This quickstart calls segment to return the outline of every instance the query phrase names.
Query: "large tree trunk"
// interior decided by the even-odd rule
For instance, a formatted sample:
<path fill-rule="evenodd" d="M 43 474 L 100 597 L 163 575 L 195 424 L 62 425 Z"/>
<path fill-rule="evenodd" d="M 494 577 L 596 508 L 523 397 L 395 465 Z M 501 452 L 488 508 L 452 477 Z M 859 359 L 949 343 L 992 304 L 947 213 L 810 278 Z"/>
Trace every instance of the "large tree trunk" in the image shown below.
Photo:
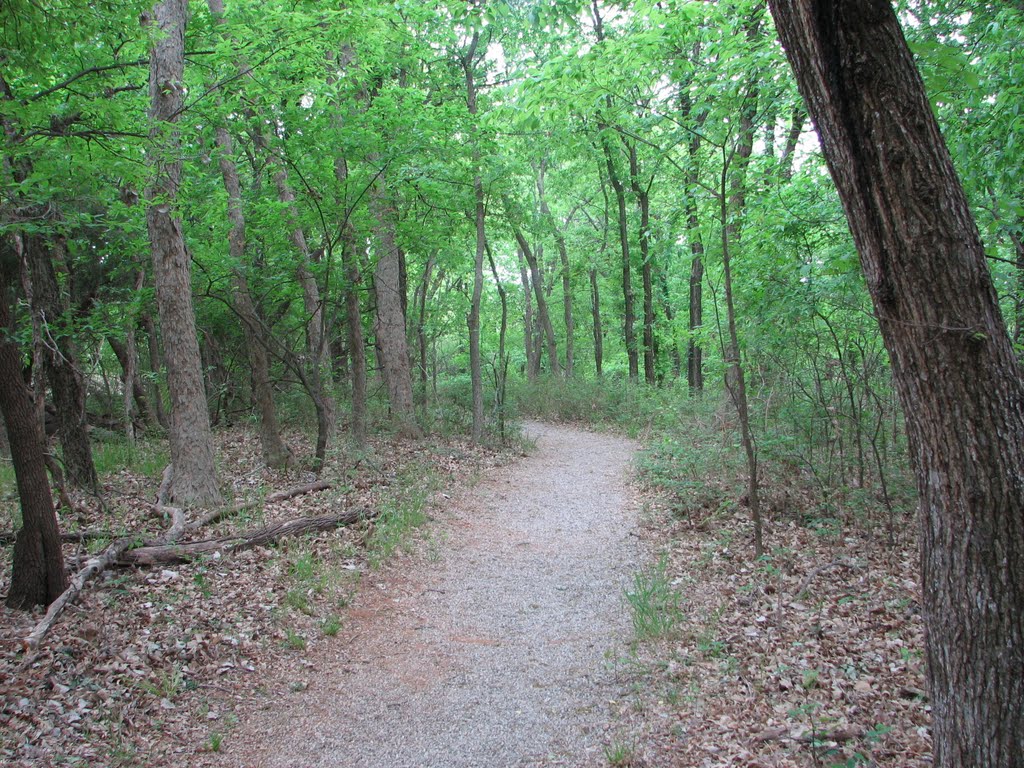
<path fill-rule="evenodd" d="M 1024 765 L 1024 377 L 1009 339 L 986 262 L 981 239 L 897 19 L 888 0 L 846 0 L 842 2 L 772 0 L 777 27 L 819 135 L 857 246 L 903 407 L 920 496 L 922 585 L 936 765 L 946 768 L 1012 768 Z"/>
<path fill-rule="evenodd" d="M 170 452 L 174 471 L 172 498 L 180 505 L 213 505 L 221 502 L 214 461 L 214 449 L 203 383 L 192 299 L 189 261 L 180 224 L 173 210 L 181 178 L 180 137 L 174 125 L 182 108 L 185 28 L 188 8 L 186 0 L 164 0 L 156 4 L 151 15 L 144 21 L 153 26 L 150 63 L 151 145 L 147 153 L 153 176 L 146 193 L 148 203 L 147 222 L 152 251 L 156 291 L 171 402 Z"/>
<path fill-rule="evenodd" d="M 400 434 L 409 437 L 418 437 L 421 433 L 416 423 L 411 380 L 411 371 L 406 334 L 405 301 L 403 296 L 402 257 L 396 238 L 395 227 L 395 209 L 390 200 L 383 179 L 378 178 L 369 191 L 369 205 L 373 221 L 372 229 L 377 260 L 374 272 L 374 282 L 376 297 L 376 337 L 380 350 L 381 364 L 388 391 L 393 420 Z"/>
<path fill-rule="evenodd" d="M 18 609 L 49 604 L 63 592 L 67 585 L 58 524 L 46 471 L 44 434 L 34 411 L 31 394 L 23 379 L 21 350 L 15 341 L 16 335 L 9 307 L 11 274 L 17 268 L 7 252 L 0 255 L 5 263 L 0 263 L 0 407 L 8 436 L 21 509 L 22 527 L 18 532 L 13 554 L 13 568 L 7 606 Z"/>

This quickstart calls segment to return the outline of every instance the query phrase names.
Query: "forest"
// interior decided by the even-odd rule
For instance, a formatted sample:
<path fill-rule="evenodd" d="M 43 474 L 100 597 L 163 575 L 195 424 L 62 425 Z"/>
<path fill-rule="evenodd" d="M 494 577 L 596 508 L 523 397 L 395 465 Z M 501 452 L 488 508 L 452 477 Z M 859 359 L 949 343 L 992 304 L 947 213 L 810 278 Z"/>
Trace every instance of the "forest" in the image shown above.
<path fill-rule="evenodd" d="M 0 4 L 0 190 L 0 402 L 4 428 L 0 474 L 0 632 L 6 681 L 0 685 L 0 757 L 27 764 L 77 729 L 90 747 L 69 764 L 156 765 L 157 746 L 131 736 L 103 684 L 138 698 L 131 717 L 157 722 L 204 663 L 223 672 L 223 637 L 246 634 L 220 613 L 253 598 L 254 580 L 278 579 L 278 611 L 244 641 L 301 653 L 310 634 L 333 635 L 358 581 L 337 576 L 387 561 L 428 517 L 429 497 L 529 450 L 523 420 L 576 423 L 639 440 L 635 471 L 661 557 L 645 583 L 678 585 L 695 557 L 764 607 L 821 587 L 816 633 L 824 603 L 845 611 L 857 600 L 844 578 L 887 596 L 874 626 L 900 648 L 900 681 L 875 697 L 908 705 L 852 737 L 811 699 L 828 687 L 807 669 L 795 678 L 810 731 L 789 740 L 784 765 L 927 765 L 1004 767 L 1024 765 L 1024 375 L 1024 45 L 1024 4 L 937 0 L 595 0 L 323 3 L 310 0 L 6 0 Z M 193 627 L 168 624 L 161 640 L 142 638 L 133 615 L 171 589 Z M 54 690 L 105 715 L 59 729 L 41 707 Z M 76 660 L 110 631 L 106 682 L 90 689 Z M 732 655 L 696 629 L 690 639 L 715 671 Z M 217 724 L 196 748 L 215 754 L 228 727 Z M 702 614 L 709 631 L 730 612 L 710 604 Z M 761 748 L 780 750 L 781 736 L 762 725 Z M 678 629 L 654 633 L 662 647 L 682 644 Z M 627 754 L 608 748 L 608 765 L 630 765 Z M 136 607 L 111 619 L 117 599 Z"/>

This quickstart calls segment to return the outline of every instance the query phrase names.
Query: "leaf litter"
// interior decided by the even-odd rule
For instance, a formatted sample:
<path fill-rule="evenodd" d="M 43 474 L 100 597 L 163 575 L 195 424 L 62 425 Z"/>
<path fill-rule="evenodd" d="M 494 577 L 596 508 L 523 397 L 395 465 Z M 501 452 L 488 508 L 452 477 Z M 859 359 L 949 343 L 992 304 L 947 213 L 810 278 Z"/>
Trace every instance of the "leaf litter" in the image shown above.
<path fill-rule="evenodd" d="M 855 526 L 815 525 L 799 513 L 801 501 L 795 493 L 775 509 L 766 527 L 766 555 L 755 563 L 748 510 L 741 505 L 697 504 L 680 513 L 678 497 L 646 485 L 645 539 L 666 559 L 666 576 L 679 596 L 673 632 L 635 646 L 631 692 L 621 705 L 619 729 L 631 749 L 621 765 L 766 768 L 884 766 L 907 768 L 931 765 L 930 710 L 924 688 L 923 632 L 915 539 L 906 535 L 890 548 L 878 533 Z"/>

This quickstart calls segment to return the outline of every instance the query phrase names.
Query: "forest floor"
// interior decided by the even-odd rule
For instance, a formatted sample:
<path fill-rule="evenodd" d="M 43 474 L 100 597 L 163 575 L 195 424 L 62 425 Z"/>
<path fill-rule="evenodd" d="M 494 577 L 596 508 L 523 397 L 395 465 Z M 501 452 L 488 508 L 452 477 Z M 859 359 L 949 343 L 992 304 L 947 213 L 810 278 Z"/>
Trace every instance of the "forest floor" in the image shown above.
<path fill-rule="evenodd" d="M 335 487 L 218 524 L 216 532 L 357 507 L 387 510 L 373 526 L 361 525 L 186 565 L 111 571 L 89 590 L 44 641 L 40 655 L 26 668 L 18 646 L 33 619 L 0 608 L 0 762 L 17 766 L 556 766 L 930 766 L 913 535 L 888 548 L 874 531 L 819 524 L 799 516 L 800 500 L 769 512 L 767 558 L 752 563 L 746 509 L 740 504 L 701 508 L 629 479 L 634 442 L 565 426 L 529 425 L 537 447 L 521 458 L 444 440 L 378 444 L 365 454 L 336 457 L 326 475 Z M 310 479 L 301 472 L 270 473 L 258 467 L 251 435 L 222 433 L 221 456 L 238 498 L 290 487 Z M 156 460 L 147 477 L 119 476 L 107 491 L 123 500 L 119 526 L 159 533 L 149 502 L 161 468 Z M 0 594 L 6 591 L 9 561 L 3 561 Z"/>

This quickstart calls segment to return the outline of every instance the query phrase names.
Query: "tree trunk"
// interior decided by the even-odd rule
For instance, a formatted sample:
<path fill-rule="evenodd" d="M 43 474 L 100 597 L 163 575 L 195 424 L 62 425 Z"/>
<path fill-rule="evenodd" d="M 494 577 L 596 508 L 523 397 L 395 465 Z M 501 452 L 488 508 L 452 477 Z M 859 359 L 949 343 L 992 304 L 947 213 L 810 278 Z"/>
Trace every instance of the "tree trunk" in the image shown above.
<path fill-rule="evenodd" d="M 218 162 L 227 196 L 227 215 L 230 226 L 228 241 L 232 267 L 236 309 L 242 321 L 243 331 L 249 359 L 253 400 L 258 413 L 263 460 L 270 468 L 282 468 L 287 466 L 292 457 L 289 449 L 282 440 L 274 406 L 270 370 L 264 326 L 258 313 L 245 275 L 246 225 L 242 204 L 241 185 L 237 167 L 233 158 L 233 140 L 226 127 L 220 126 L 216 129 L 216 142 L 219 152 Z M 208 6 L 212 15 L 219 20 L 224 14 L 223 0 L 208 0 Z M 244 73 L 249 68 L 243 65 L 238 68 Z"/>
<path fill-rule="evenodd" d="M 170 450 L 174 473 L 172 498 L 181 505 L 213 505 L 221 502 L 214 461 L 214 449 L 203 383 L 193 307 L 189 263 L 180 223 L 173 212 L 181 177 L 180 138 L 175 125 L 183 103 L 184 43 L 187 12 L 187 0 L 162 0 L 144 21 L 154 26 L 150 59 L 151 145 L 146 154 L 153 176 L 145 195 L 148 202 L 147 223 L 152 250 L 157 303 L 161 326 L 171 402 Z"/>
<path fill-rule="evenodd" d="M 281 438 L 273 400 L 269 361 L 262 323 L 253 300 L 245 274 L 245 262 L 246 234 L 239 176 L 233 158 L 233 141 L 226 128 L 218 127 L 216 131 L 216 141 L 220 154 L 218 160 L 227 197 L 227 214 L 230 225 L 228 239 L 232 268 L 236 308 L 241 320 L 249 360 L 254 404 L 258 413 L 263 460 L 271 468 L 285 468 L 293 456 Z M 211 11 L 217 7 L 216 0 L 211 0 Z"/>
<path fill-rule="evenodd" d="M 510 216 L 509 220 L 512 227 L 513 233 L 530 269 L 530 275 L 537 307 L 538 322 L 543 333 L 546 344 L 551 375 L 559 375 L 560 367 L 554 330 L 550 318 L 546 296 L 544 289 L 543 273 L 538 260 L 521 230 Z M 506 209 L 510 208 L 506 200 Z"/>
<path fill-rule="evenodd" d="M 695 193 L 697 183 L 699 179 L 696 167 L 692 166 L 687 175 L 687 191 L 686 200 L 687 230 L 691 254 L 691 267 L 689 279 L 689 316 L 688 320 L 689 336 L 687 356 L 688 383 L 691 393 L 701 394 L 704 386 L 703 365 L 703 350 L 697 336 L 703 325 L 703 302 L 702 293 L 704 269 L 704 248 L 697 213 Z M 690 143 L 690 162 L 694 163 L 700 140 L 699 136 L 695 136 Z"/>
<path fill-rule="evenodd" d="M 358 246 L 355 228 L 347 222 L 342 231 L 342 267 L 345 279 L 343 290 L 346 310 L 346 327 L 351 365 L 351 435 L 356 445 L 361 446 L 366 442 L 368 423 L 366 358 L 359 290 L 362 280 L 355 253 Z"/>
<path fill-rule="evenodd" d="M 6 602 L 9 608 L 27 609 L 37 605 L 47 605 L 58 597 L 67 586 L 59 528 L 46 471 L 45 456 L 45 441 L 41 425 L 35 414 L 31 394 L 22 376 L 22 356 L 20 348 L 13 340 L 16 336 L 9 305 L 11 276 L 16 267 L 6 253 L 0 256 L 6 263 L 0 264 L 0 406 L 8 436 L 21 509 L 22 527 L 18 532 L 14 549 L 11 583 Z"/>
<path fill-rule="evenodd" d="M 65 476 L 75 486 L 86 489 L 96 489 L 98 481 L 93 462 L 86 420 L 86 393 L 75 343 L 61 323 L 65 312 L 52 260 L 56 251 L 40 234 L 25 234 L 22 239 L 31 285 L 31 298 L 32 310 L 39 318 L 45 334 L 42 357 L 47 380 L 51 388 L 58 421 L 58 434 L 61 444 Z"/>
<path fill-rule="evenodd" d="M 163 428 L 169 430 L 170 422 L 165 409 L 162 391 L 159 382 L 164 376 L 164 370 L 156 326 L 150 314 L 144 314 L 141 321 L 146 335 L 150 368 L 153 378 L 151 389 L 151 394 L 157 421 Z"/>
<path fill-rule="evenodd" d="M 817 129 L 859 252 L 903 407 L 920 498 L 922 584 L 936 766 L 943 768 L 1017 768 L 1024 765 L 1024 517 L 1024 379 L 1009 339 L 986 261 L 981 239 L 897 19 L 888 0 L 850 0 L 826 3 L 809 0 L 773 0 L 772 9 L 780 36 Z"/>
<path fill-rule="evenodd" d="M 128 345 L 122 342 L 112 335 L 108 335 L 106 338 L 121 366 L 125 377 L 131 375 L 133 383 L 130 388 L 135 404 L 145 424 L 152 426 L 158 423 L 145 391 L 143 382 L 138 372 L 137 360 L 133 361 L 131 357 L 131 351 Z"/>
<path fill-rule="evenodd" d="M 790 127 L 779 160 L 782 178 L 787 181 L 792 178 L 795 151 L 807 117 L 806 109 L 800 104 L 793 108 Z"/>
<path fill-rule="evenodd" d="M 549 225 L 559 254 L 561 278 L 563 293 L 563 313 L 566 332 L 564 374 L 566 378 L 572 378 L 574 374 L 574 322 L 572 306 L 572 292 L 570 264 L 564 235 L 555 220 L 545 199 L 544 177 L 545 163 L 542 161 L 537 181 L 538 197 L 540 212 Z"/>
<path fill-rule="evenodd" d="M 614 191 L 617 205 L 618 224 L 622 269 L 622 283 L 624 302 L 624 339 L 627 352 L 629 376 L 631 380 L 636 381 L 639 375 L 639 360 L 634 327 L 635 323 L 634 294 L 632 286 L 631 265 L 625 190 L 616 170 L 613 155 L 606 138 L 602 143 L 605 155 L 608 175 Z"/>
<path fill-rule="evenodd" d="M 535 381 L 539 373 L 541 352 L 538 344 L 535 344 L 533 312 L 530 279 L 521 249 L 518 254 L 519 259 L 520 275 L 524 293 L 524 343 L 526 359 L 527 380 L 531 382 Z"/>
<path fill-rule="evenodd" d="M 675 311 L 673 307 L 667 272 L 665 268 L 657 270 L 657 279 L 662 307 L 669 330 L 669 339 L 671 343 L 669 353 L 672 364 L 673 378 L 678 379 L 681 375 L 682 362 L 675 327 Z"/>
<path fill-rule="evenodd" d="M 472 395 L 472 438 L 474 442 L 481 443 L 485 432 L 485 423 L 480 333 L 480 320 L 483 285 L 483 264 L 486 248 L 485 223 L 485 202 L 483 185 L 480 173 L 479 127 L 476 121 L 477 109 L 477 94 L 474 73 L 475 60 L 479 41 L 479 32 L 475 30 L 468 48 L 461 60 L 465 80 L 468 111 L 473 121 L 472 127 L 474 142 L 472 158 L 475 173 L 473 181 L 474 199 L 474 212 L 473 217 L 476 239 L 475 245 L 474 278 L 470 312 L 467 319 L 470 345 L 470 364 Z"/>
<path fill-rule="evenodd" d="M 505 413 L 507 373 L 508 361 L 506 351 L 506 346 L 508 319 L 508 307 L 507 292 L 500 279 L 490 246 L 486 245 L 486 251 L 501 305 L 501 318 L 499 330 L 499 343 L 497 361 L 495 368 L 495 395 L 497 416 L 500 438 L 504 443 L 506 435 L 506 420 Z"/>
<path fill-rule="evenodd" d="M 416 331 L 419 375 L 420 385 L 422 389 L 422 401 L 424 406 L 428 405 L 428 348 L 426 328 L 426 311 L 436 254 L 429 255 L 426 263 L 421 284 L 417 292 L 415 304 L 418 315 Z"/>
<path fill-rule="evenodd" d="M 596 267 L 591 267 L 589 274 L 591 293 L 591 303 L 593 330 L 595 369 L 595 375 L 600 379 L 603 374 L 603 330 L 601 317 L 598 275 Z"/>
<path fill-rule="evenodd" d="M 376 302 L 375 332 L 380 351 L 381 363 L 395 425 L 402 436 L 418 437 L 422 434 L 416 423 L 411 381 L 411 374 L 406 333 L 406 320 L 403 308 L 405 302 L 402 296 L 402 257 L 395 236 L 395 208 L 388 198 L 384 180 L 380 178 L 371 186 L 369 205 L 373 219 L 372 229 L 377 260 L 374 275 Z"/>
<path fill-rule="evenodd" d="M 635 196 L 641 214 L 639 240 L 641 251 L 642 265 L 641 270 L 643 294 L 644 319 L 643 334 L 645 382 L 649 385 L 656 384 L 657 353 L 654 329 L 655 318 L 654 313 L 653 284 L 651 256 L 649 244 L 650 236 L 650 210 L 649 187 L 645 189 L 639 179 L 640 169 L 635 144 L 628 144 L 631 188 Z"/>

